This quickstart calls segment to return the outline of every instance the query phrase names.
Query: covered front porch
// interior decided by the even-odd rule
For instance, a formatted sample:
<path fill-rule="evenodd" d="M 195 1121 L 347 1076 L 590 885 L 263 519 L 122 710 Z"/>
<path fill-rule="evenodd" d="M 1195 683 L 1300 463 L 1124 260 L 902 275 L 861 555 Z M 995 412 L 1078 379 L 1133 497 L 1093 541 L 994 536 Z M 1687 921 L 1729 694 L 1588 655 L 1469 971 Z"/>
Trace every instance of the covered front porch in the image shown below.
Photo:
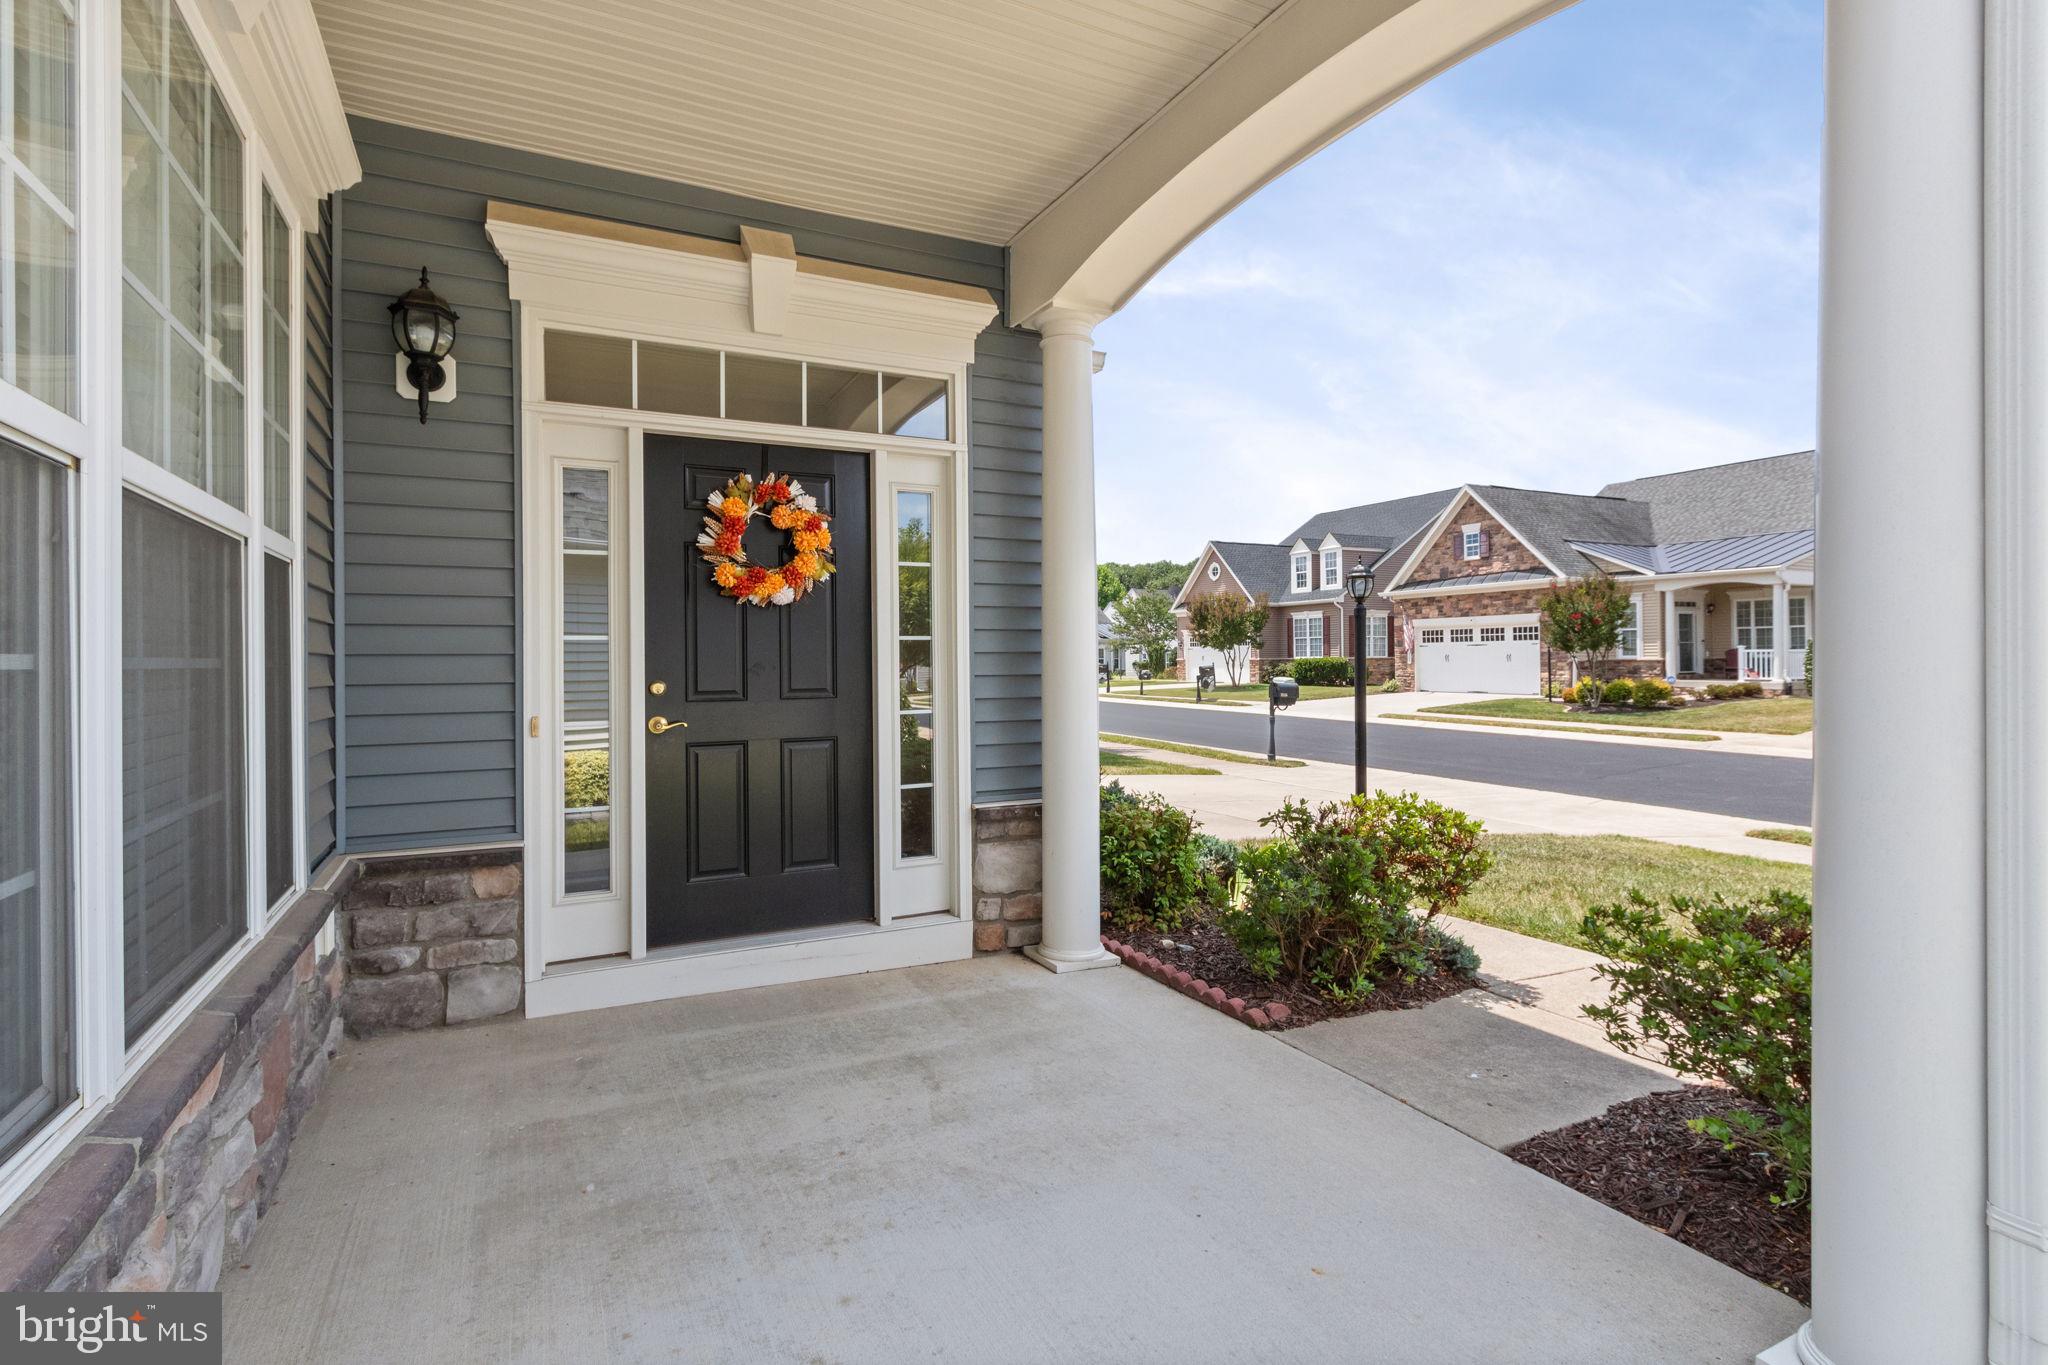
<path fill-rule="evenodd" d="M 1011 955 L 361 1044 L 339 1059 L 257 1246 L 223 1280 L 230 1361 L 542 1360 L 1121 1361 L 1370 1359 L 1429 1365 L 1502 1360 L 1739 1362 L 1799 1324 L 1800 1306 L 1312 1057 L 1125 970 L 1056 978 Z"/>

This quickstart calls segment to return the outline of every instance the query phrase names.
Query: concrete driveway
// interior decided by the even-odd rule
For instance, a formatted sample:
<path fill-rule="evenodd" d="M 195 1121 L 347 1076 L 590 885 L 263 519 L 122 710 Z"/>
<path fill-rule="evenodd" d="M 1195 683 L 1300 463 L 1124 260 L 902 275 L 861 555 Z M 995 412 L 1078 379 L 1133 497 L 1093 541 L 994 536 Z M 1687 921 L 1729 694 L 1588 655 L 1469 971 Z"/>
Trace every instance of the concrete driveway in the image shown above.
<path fill-rule="evenodd" d="M 569 1016 L 391 1037 L 346 1049 L 242 1269 L 225 1276 L 227 1356 L 232 1361 L 662 1361 L 995 1362 L 1378 1361 L 1389 1365 L 1743 1363 L 1803 1320 L 1797 1304 L 1530 1170 L 1319 1060 L 1120 969 L 1056 977 L 1008 954 L 962 963 Z"/>

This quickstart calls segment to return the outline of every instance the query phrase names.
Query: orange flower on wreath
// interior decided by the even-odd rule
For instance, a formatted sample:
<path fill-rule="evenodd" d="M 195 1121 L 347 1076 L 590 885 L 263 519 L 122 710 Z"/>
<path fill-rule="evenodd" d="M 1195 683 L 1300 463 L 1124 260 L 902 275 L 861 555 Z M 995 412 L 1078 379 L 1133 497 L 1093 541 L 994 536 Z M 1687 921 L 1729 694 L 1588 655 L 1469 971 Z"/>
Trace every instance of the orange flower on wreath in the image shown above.
<path fill-rule="evenodd" d="M 770 523 L 777 530 L 789 530 L 801 524 L 805 518 L 805 514 L 800 510 L 788 504 L 778 504 L 770 511 Z"/>
<path fill-rule="evenodd" d="M 736 586 L 742 578 L 742 571 L 735 565 L 728 563 L 722 563 L 715 566 L 713 574 L 714 580 L 720 588 L 728 590 Z"/>

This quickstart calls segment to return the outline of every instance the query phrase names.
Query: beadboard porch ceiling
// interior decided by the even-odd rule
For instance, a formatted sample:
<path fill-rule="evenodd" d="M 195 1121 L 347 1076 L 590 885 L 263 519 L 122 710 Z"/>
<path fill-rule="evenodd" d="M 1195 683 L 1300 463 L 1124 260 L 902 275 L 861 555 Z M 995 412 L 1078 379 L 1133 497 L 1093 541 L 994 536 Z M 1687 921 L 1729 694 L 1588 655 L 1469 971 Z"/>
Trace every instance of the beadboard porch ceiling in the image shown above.
<path fill-rule="evenodd" d="M 351 113 L 850 217 L 989 243 L 1004 243 L 1272 14 L 1280 0 L 1155 0 L 1119 5 L 1093 0 L 580 0 L 315 0 L 315 10 L 344 105 Z"/>

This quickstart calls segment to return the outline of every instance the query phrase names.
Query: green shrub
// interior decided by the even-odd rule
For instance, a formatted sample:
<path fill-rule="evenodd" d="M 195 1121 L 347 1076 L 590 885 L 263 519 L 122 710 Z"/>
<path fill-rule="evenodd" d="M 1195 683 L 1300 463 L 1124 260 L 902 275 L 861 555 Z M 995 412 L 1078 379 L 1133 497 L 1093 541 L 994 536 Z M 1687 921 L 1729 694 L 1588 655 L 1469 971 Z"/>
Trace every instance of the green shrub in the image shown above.
<path fill-rule="evenodd" d="M 1219 851 L 1197 831 L 1193 818 L 1156 795 L 1130 793 L 1115 781 L 1102 788 L 1100 802 L 1102 917 L 1118 929 L 1149 928 L 1167 932 L 1178 927 L 1189 910 L 1220 899 L 1225 884 L 1218 875 Z"/>
<path fill-rule="evenodd" d="M 1754 901 L 1673 899 L 1662 907 L 1637 894 L 1628 904 L 1593 908 L 1582 923 L 1590 947 L 1611 961 L 1595 969 L 1613 988 L 1608 1003 L 1584 1008 L 1617 1047 L 1661 1061 L 1683 1074 L 1724 1083 L 1775 1114 L 1775 1123 L 1743 1110 L 1695 1121 L 1693 1126 L 1733 1148 L 1747 1147 L 1763 1155 L 1787 1202 L 1804 1198 L 1811 1172 L 1810 1129 L 1812 922 L 1810 902 L 1787 891 Z"/>
<path fill-rule="evenodd" d="M 607 750 L 579 750 L 566 753 L 564 757 L 564 805 L 572 809 L 609 806 L 609 754 Z"/>
<path fill-rule="evenodd" d="M 1259 670 L 1260 682 L 1270 682 L 1273 678 L 1292 676 L 1293 662 L 1286 660 L 1262 661 Z"/>
<path fill-rule="evenodd" d="M 1369 691 L 1379 694 L 1394 694 L 1403 691 L 1399 677 L 1389 677 L 1383 682 L 1370 688 Z"/>
<path fill-rule="evenodd" d="M 1226 910 L 1223 924 L 1252 968 L 1269 979 L 1284 977 L 1339 1000 L 1360 999 L 1382 981 L 1476 971 L 1477 960 L 1468 947 L 1430 921 L 1437 913 L 1454 906 L 1493 861 L 1480 842 L 1482 825 L 1464 814 L 1410 793 L 1380 793 L 1326 804 L 1315 810 L 1293 800 L 1261 823 L 1277 830 L 1278 838 L 1244 850 L 1239 861 L 1248 882 L 1242 905 Z"/>
<path fill-rule="evenodd" d="M 1630 681 L 1617 679 L 1606 683 L 1601 690 L 1601 698 L 1604 704 L 1622 706 L 1634 705 L 1636 695 L 1634 686 Z"/>
<path fill-rule="evenodd" d="M 1804 676 L 1807 696 L 1811 698 L 1814 694 L 1814 678 L 1815 662 L 1814 639 L 1810 636 L 1804 652 Z"/>
<path fill-rule="evenodd" d="M 1351 686 L 1354 678 L 1352 661 L 1346 657 L 1301 657 L 1293 660 L 1291 676 L 1301 685 Z"/>
<path fill-rule="evenodd" d="M 1631 685 L 1633 703 L 1638 707 L 1649 708 L 1666 705 L 1673 700 L 1674 690 L 1670 684 L 1661 678 L 1645 678 L 1634 681 Z"/>
<path fill-rule="evenodd" d="M 1736 695 L 1745 698 L 1752 698 L 1764 696 L 1765 691 L 1763 684 L 1759 682 L 1750 681 L 1739 684 Z"/>
<path fill-rule="evenodd" d="M 1707 697 L 1714 700 L 1725 700 L 1742 695 L 1739 685 L 1733 684 L 1713 683 L 1703 689 Z"/>

